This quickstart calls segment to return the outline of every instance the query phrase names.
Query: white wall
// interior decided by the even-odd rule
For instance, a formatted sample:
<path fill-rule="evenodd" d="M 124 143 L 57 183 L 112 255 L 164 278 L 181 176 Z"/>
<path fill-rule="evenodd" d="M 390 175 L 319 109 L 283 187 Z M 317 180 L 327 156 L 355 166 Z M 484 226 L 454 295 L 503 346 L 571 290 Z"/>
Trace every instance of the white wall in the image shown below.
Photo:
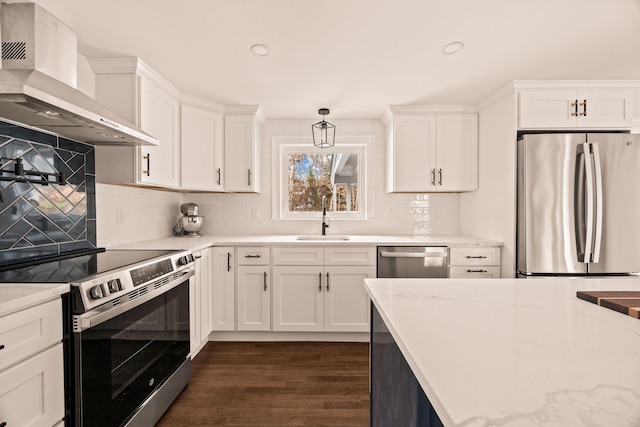
<path fill-rule="evenodd" d="M 460 199 L 460 232 L 464 234 L 503 242 L 504 245 L 501 252 L 502 277 L 515 277 L 516 215 L 516 120 L 515 93 L 510 90 L 500 94 L 486 105 L 479 108 L 479 188 L 477 192 L 462 193 Z"/>
<path fill-rule="evenodd" d="M 144 240 L 171 236 L 173 227 L 179 217 L 179 207 L 182 202 L 183 195 L 181 193 L 125 186 L 102 184 L 96 184 L 97 245 L 101 247 L 107 247 Z M 119 215 L 124 221 L 119 222 Z"/>

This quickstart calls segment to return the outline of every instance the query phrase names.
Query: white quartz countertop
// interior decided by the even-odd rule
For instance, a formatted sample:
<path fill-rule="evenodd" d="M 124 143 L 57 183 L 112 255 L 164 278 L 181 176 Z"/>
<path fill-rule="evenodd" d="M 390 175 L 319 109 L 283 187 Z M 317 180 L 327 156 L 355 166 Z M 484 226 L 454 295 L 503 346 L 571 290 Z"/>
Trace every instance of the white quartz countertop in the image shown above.
<path fill-rule="evenodd" d="M 295 244 L 300 245 L 311 245 L 315 246 L 322 245 L 328 246 L 343 245 L 403 245 L 407 246 L 414 245 L 453 246 L 502 246 L 502 243 L 494 241 L 467 236 L 457 235 L 427 236 L 362 235 L 349 235 L 349 240 L 297 240 L 296 235 L 205 235 L 197 238 L 183 237 L 169 237 L 136 242 L 115 246 L 110 249 L 172 249 L 199 250 L 211 246 L 250 246 L 287 245 Z"/>
<path fill-rule="evenodd" d="M 366 289 L 426 394 L 445 426 L 557 426 L 640 426 L 640 320 L 576 298 L 577 290 L 640 290 L 640 278 L 561 279 L 365 279 Z"/>
<path fill-rule="evenodd" d="M 1 316 L 56 298 L 65 293 L 69 292 L 69 285 L 65 283 L 63 284 L 57 284 L 19 283 L 15 284 L 9 283 L 0 283 L 0 316 Z"/>

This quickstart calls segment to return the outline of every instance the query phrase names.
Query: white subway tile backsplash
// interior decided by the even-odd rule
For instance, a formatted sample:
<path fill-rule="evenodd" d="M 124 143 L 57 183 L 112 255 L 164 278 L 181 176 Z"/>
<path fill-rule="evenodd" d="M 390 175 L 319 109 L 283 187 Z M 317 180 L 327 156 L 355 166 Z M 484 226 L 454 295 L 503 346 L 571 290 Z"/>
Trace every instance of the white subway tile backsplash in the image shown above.
<path fill-rule="evenodd" d="M 272 137 L 299 137 L 311 145 L 310 120 L 270 120 L 262 128 L 261 170 L 262 190 L 261 194 L 199 193 L 177 193 L 149 189 L 101 184 L 97 185 L 98 244 L 103 247 L 146 239 L 170 236 L 172 228 L 179 216 L 179 205 L 184 202 L 193 202 L 199 205 L 201 215 L 205 217 L 203 234 L 314 234 L 320 232 L 320 220 L 291 220 L 271 219 L 272 187 Z M 371 234 L 438 235 L 459 233 L 459 197 L 457 193 L 406 194 L 390 194 L 385 192 L 384 127 L 379 120 L 334 120 L 340 132 L 336 137 L 336 146 L 340 143 L 339 136 L 371 136 L 374 145 L 369 153 L 374 155 L 375 170 L 370 172 L 369 190 L 374 192 L 375 204 L 374 217 L 366 220 L 343 220 L 331 219 L 330 234 Z M 125 209 L 127 219 L 124 224 L 118 224 L 116 210 Z"/>

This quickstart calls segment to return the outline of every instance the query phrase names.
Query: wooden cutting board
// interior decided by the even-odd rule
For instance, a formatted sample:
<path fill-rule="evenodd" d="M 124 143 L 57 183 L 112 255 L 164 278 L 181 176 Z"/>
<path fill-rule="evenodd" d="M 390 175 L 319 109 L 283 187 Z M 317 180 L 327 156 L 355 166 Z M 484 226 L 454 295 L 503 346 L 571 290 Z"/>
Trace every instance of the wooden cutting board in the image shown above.
<path fill-rule="evenodd" d="M 577 297 L 586 301 L 617 311 L 635 318 L 640 319 L 640 291 L 577 291 Z"/>

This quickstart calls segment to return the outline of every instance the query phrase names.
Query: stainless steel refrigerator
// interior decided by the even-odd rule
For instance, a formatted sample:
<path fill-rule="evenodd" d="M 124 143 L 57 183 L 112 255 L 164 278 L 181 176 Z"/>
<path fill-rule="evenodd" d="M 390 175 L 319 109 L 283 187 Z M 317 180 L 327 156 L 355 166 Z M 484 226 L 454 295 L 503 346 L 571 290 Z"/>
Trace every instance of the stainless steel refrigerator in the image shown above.
<path fill-rule="evenodd" d="M 518 276 L 553 275 L 610 275 L 640 273 L 640 135 L 603 133 L 572 133 L 568 134 L 537 134 L 525 135 L 518 140 L 517 265 Z"/>

